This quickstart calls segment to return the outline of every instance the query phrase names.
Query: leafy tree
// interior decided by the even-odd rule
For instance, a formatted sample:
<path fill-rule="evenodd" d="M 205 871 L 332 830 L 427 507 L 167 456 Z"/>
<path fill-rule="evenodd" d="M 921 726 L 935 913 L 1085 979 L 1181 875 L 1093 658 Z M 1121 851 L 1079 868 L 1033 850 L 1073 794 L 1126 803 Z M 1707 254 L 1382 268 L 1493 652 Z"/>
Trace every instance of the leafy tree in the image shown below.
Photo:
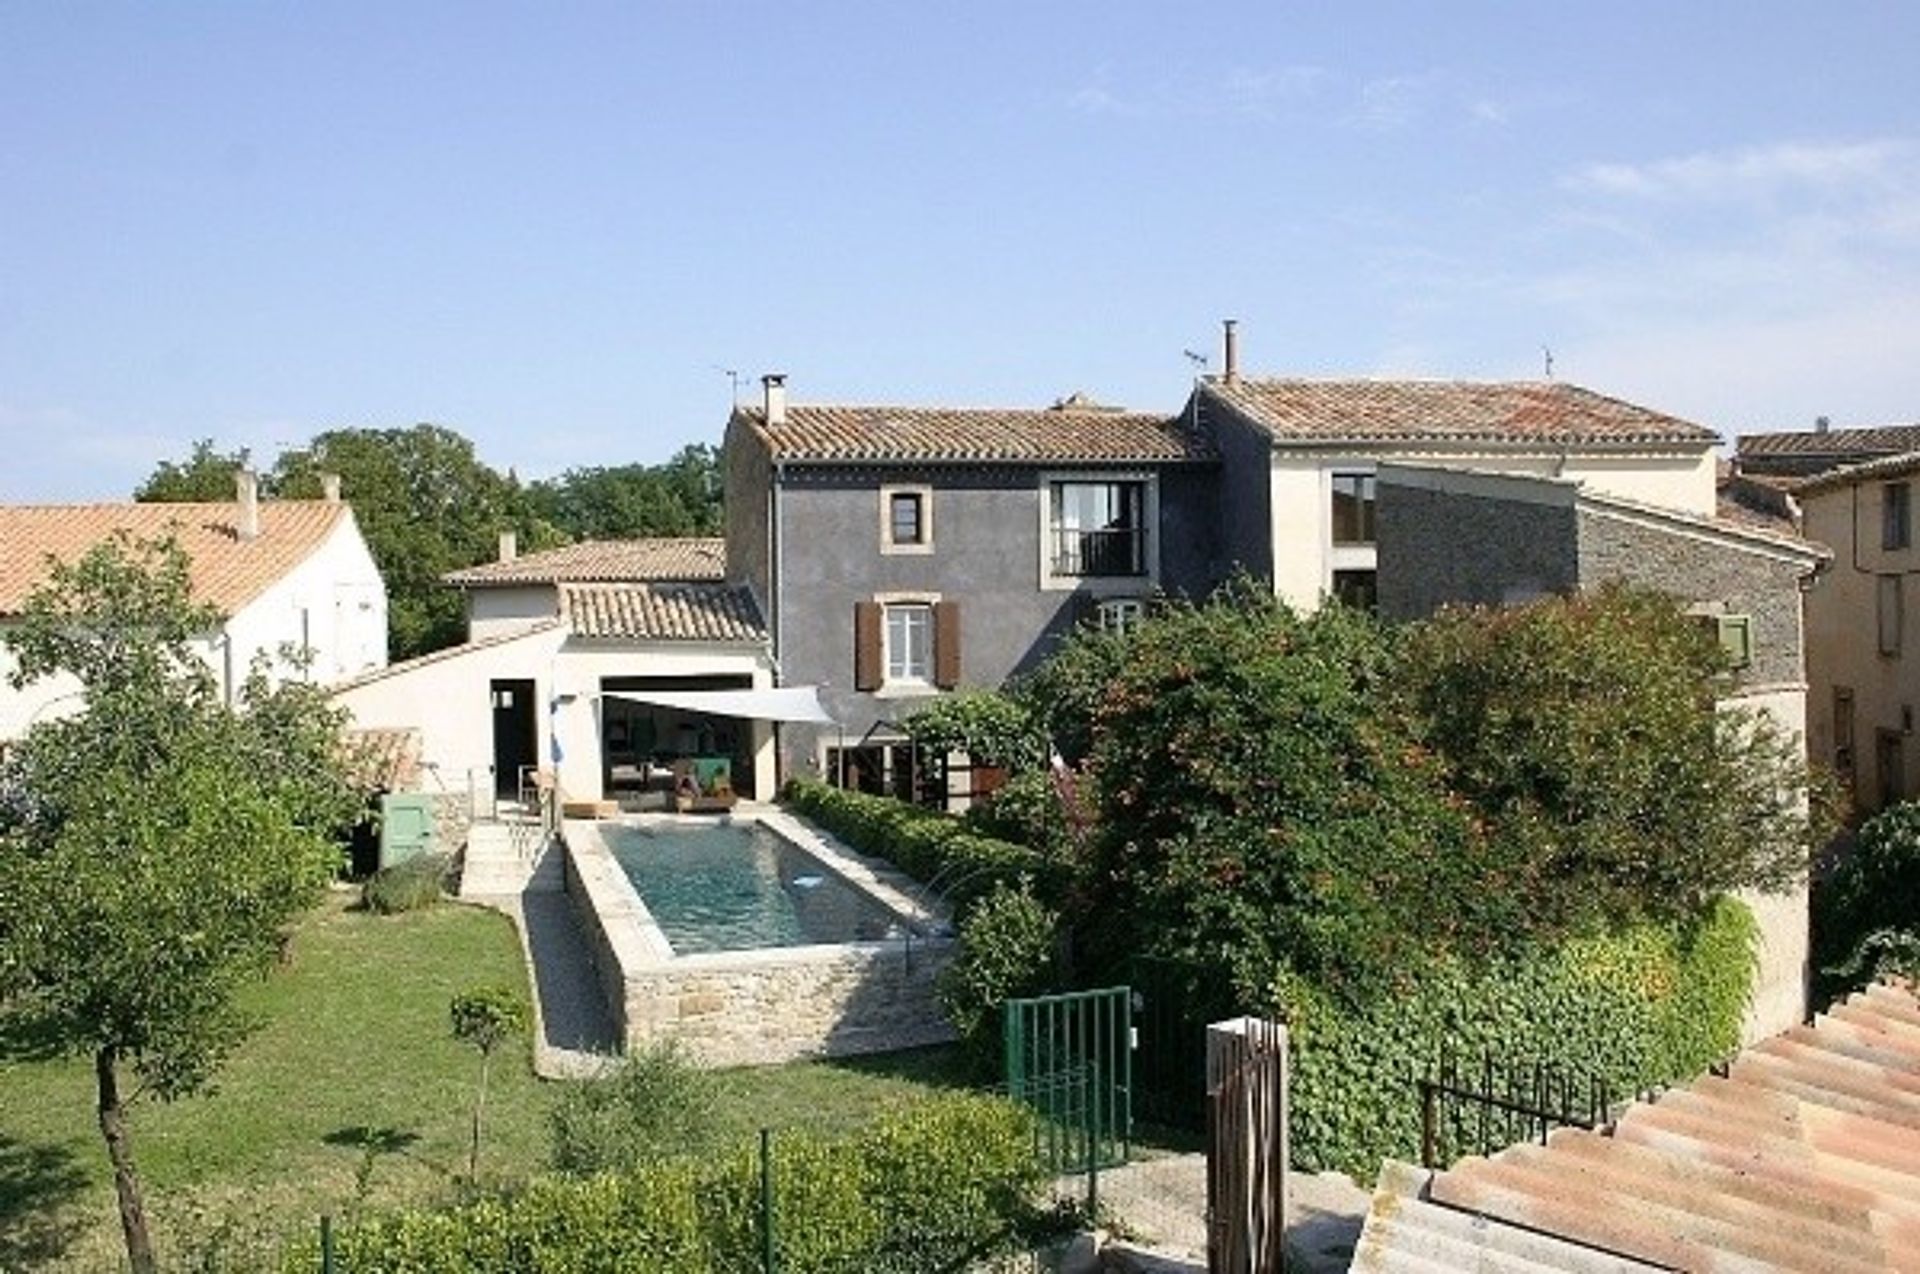
<path fill-rule="evenodd" d="M 82 713 L 33 725 L 0 777 L 0 1008 L 59 1049 L 93 1059 L 99 1127 L 110 1159 L 128 1256 L 138 1274 L 155 1268 L 128 1125 L 130 1106 L 145 1094 L 167 1101 L 204 1088 L 248 1027 L 233 1003 L 237 989 L 272 965 L 290 921 L 314 903 L 340 858 L 335 833 L 357 805 L 339 742 L 339 720 L 315 689 L 302 683 L 272 686 L 257 666 L 244 684 L 239 710 L 223 706 L 211 673 L 190 644 L 216 626 L 217 616 L 189 600 L 187 559 L 176 544 L 119 538 L 96 547 L 74 565 L 55 565 L 4 639 L 17 658 L 16 687 L 56 673 L 71 674 L 85 690 Z M 126 1093 L 122 1068 L 130 1068 L 138 1086 Z"/>
<path fill-rule="evenodd" d="M 450 1005 L 451 1028 L 455 1038 L 477 1049 L 481 1056 L 481 1070 L 472 1121 L 468 1177 L 476 1179 L 491 1054 L 505 1040 L 526 1030 L 527 1009 L 519 997 L 507 988 L 494 986 L 473 989 L 455 996 Z"/>
<path fill-rule="evenodd" d="M 1895 803 L 1867 819 L 1832 871 L 1814 888 L 1813 929 L 1819 984 L 1828 995 L 1850 991 L 1883 969 L 1911 975 L 1920 968 L 1920 801 Z"/>
<path fill-rule="evenodd" d="M 696 444 L 684 447 L 665 463 L 655 466 L 639 464 L 571 469 L 557 479 L 532 483 L 527 490 L 531 509 L 570 538 L 602 540 L 651 536 L 717 535 L 723 530 L 718 450 L 710 445 Z"/>
<path fill-rule="evenodd" d="M 189 457 L 183 461 L 163 460 L 134 493 L 135 501 L 153 503 L 220 502 L 233 500 L 236 494 L 235 471 L 249 464 L 249 452 L 245 447 L 229 452 L 217 452 L 211 439 L 201 439 L 194 443 Z"/>
<path fill-rule="evenodd" d="M 968 690 L 934 699 L 911 713 L 903 724 L 907 733 L 926 753 L 942 757 L 953 751 L 966 752 L 976 764 L 1018 770 L 1034 769 L 1047 760 L 1046 740 L 1021 702 L 995 690 Z"/>

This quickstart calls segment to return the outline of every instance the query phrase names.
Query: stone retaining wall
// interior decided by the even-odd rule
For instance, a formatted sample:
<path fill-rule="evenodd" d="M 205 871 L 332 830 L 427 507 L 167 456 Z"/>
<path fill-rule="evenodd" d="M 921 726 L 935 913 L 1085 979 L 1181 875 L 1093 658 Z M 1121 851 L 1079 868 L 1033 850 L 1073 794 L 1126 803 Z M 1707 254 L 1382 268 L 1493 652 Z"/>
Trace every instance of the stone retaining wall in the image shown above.
<path fill-rule="evenodd" d="M 953 1038 L 933 993 L 938 974 L 951 961 L 953 942 L 948 937 L 675 955 L 594 823 L 569 821 L 565 827 L 565 886 L 593 959 L 601 993 L 619 1034 L 629 1047 L 663 1038 L 677 1039 L 707 1065 L 758 1064 L 915 1047 Z M 938 922 L 897 890 L 899 881 L 781 813 L 763 819 L 855 885 L 925 925 Z"/>

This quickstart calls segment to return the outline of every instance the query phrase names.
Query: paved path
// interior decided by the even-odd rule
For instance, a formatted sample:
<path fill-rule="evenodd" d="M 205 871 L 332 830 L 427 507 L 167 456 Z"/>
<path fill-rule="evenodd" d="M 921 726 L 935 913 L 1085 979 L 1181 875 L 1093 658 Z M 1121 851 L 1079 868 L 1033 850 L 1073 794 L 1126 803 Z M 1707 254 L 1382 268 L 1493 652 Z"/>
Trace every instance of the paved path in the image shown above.
<path fill-rule="evenodd" d="M 1132 1268 L 1166 1274 L 1205 1270 L 1206 1167 L 1204 1154 L 1182 1154 L 1140 1160 L 1100 1175 L 1099 1187 L 1102 1206 L 1131 1238 L 1129 1247 L 1140 1254 Z M 1369 1194 L 1343 1175 L 1294 1173 L 1290 1178 L 1287 1231 L 1292 1270 L 1321 1274 L 1347 1270 L 1369 1202 Z"/>
<path fill-rule="evenodd" d="M 503 912 L 516 922 L 535 993 L 535 1072 L 545 1078 L 583 1078 L 599 1073 L 617 1052 L 618 1042 L 603 1002 L 589 952 L 564 893 L 530 889 L 519 894 L 471 896 L 468 900 Z"/>

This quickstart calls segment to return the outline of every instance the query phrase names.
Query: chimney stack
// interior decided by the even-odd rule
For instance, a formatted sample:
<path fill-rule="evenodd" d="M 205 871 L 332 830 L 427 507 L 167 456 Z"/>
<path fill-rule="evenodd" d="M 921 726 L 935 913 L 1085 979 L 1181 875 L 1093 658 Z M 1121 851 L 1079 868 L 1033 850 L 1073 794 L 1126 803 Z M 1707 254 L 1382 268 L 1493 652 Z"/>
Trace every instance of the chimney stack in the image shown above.
<path fill-rule="evenodd" d="M 1230 385 L 1237 383 L 1238 375 L 1237 320 L 1226 318 L 1223 322 L 1224 336 L 1223 383 Z"/>
<path fill-rule="evenodd" d="M 1826 434 L 1830 428 L 1830 418 L 1825 415 L 1820 415 L 1816 417 L 1814 431 L 1818 434 Z"/>
<path fill-rule="evenodd" d="M 498 542 L 498 562 L 505 563 L 514 561 L 517 556 L 517 535 L 514 530 L 508 529 L 500 532 Z"/>
<path fill-rule="evenodd" d="M 765 423 L 769 426 L 778 426 L 786 423 L 787 411 L 786 378 L 785 374 L 767 374 L 762 376 L 765 398 Z"/>
<path fill-rule="evenodd" d="M 236 470 L 237 519 L 236 526 L 238 539 L 245 542 L 257 539 L 260 534 L 260 520 L 258 475 L 250 468 L 243 466 Z"/>
<path fill-rule="evenodd" d="M 323 472 L 319 475 L 322 488 L 323 499 L 328 503 L 333 504 L 339 503 L 341 499 L 341 477 L 338 473 Z"/>

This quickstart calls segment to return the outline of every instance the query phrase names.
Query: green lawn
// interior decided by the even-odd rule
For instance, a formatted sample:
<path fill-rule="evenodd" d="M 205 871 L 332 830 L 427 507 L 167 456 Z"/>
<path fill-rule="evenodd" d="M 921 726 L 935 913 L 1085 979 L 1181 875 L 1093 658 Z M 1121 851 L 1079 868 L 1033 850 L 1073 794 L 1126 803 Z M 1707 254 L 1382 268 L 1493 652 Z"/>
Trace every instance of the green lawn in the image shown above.
<path fill-rule="evenodd" d="M 337 897 L 299 930 L 291 963 L 256 988 L 248 1003 L 263 1025 L 220 1072 L 218 1091 L 170 1105 L 145 1103 L 133 1115 L 134 1147 L 163 1254 L 209 1249 L 220 1232 L 235 1252 L 262 1235 L 308 1240 L 322 1212 L 345 1212 L 362 1192 L 374 1204 L 447 1200 L 463 1167 L 477 1056 L 448 1036 L 447 1004 L 456 991 L 492 981 L 527 987 L 518 942 L 508 921 L 497 914 L 452 904 L 403 916 L 381 917 L 346 909 Z M 91 1071 L 82 1059 L 37 1059 L 25 1042 L 0 1040 L 0 1268 L 115 1268 L 120 1247 L 109 1176 L 93 1119 Z M 886 1059 L 733 1071 L 724 1075 L 727 1119 L 743 1138 L 761 1125 L 847 1126 L 870 1116 L 879 1106 L 960 1081 L 951 1052 L 936 1050 Z M 482 1175 L 506 1181 L 541 1169 L 546 1153 L 546 1114 L 560 1087 L 534 1078 L 525 1044 L 494 1063 Z"/>

